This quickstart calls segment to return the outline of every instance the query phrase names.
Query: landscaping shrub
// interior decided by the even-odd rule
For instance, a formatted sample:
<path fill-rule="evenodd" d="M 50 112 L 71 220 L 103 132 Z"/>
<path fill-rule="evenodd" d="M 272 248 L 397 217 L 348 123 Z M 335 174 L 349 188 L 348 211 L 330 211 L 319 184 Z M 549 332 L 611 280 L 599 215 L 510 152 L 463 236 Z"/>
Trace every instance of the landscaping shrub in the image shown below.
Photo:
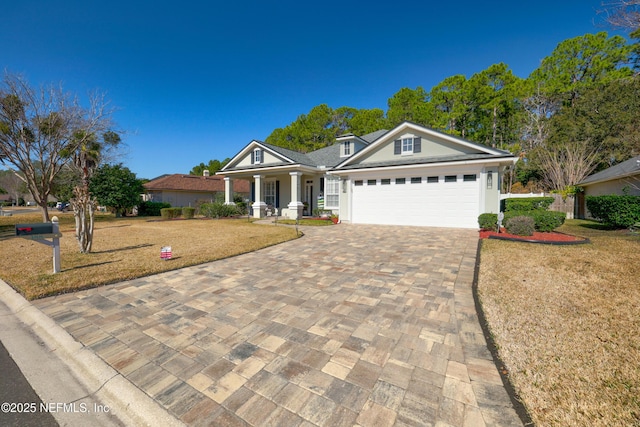
<path fill-rule="evenodd" d="M 543 232 L 547 232 L 552 231 L 563 224 L 567 215 L 563 212 L 549 211 L 538 209 L 539 210 L 525 211 L 511 211 L 505 212 L 504 221 L 505 225 L 509 219 L 520 216 L 527 216 L 533 219 L 535 226 L 535 230 Z"/>
<path fill-rule="evenodd" d="M 216 202 L 212 203 L 205 203 L 200 206 L 200 213 L 204 216 L 210 218 L 230 217 L 238 214 L 238 208 L 234 205 L 226 205 L 220 202 Z"/>
<path fill-rule="evenodd" d="M 161 209 L 172 207 L 169 203 L 158 202 L 142 201 L 138 207 L 138 216 L 161 216 Z"/>
<path fill-rule="evenodd" d="M 196 209 L 193 207 L 183 207 L 182 210 L 182 214 L 183 218 L 187 219 L 191 219 L 194 218 Z"/>
<path fill-rule="evenodd" d="M 513 217 L 506 221 L 506 228 L 508 233 L 516 235 L 531 236 L 535 230 L 535 223 L 533 217 L 527 216 L 522 215 L 520 216 Z"/>
<path fill-rule="evenodd" d="M 479 226 L 481 230 L 493 230 L 497 227 L 498 215 L 493 213 L 482 213 L 478 218 Z"/>
<path fill-rule="evenodd" d="M 182 208 L 180 207 L 172 207 L 168 208 L 165 208 L 161 209 L 161 215 L 163 219 L 172 219 L 180 217 L 182 214 Z"/>
<path fill-rule="evenodd" d="M 607 225 L 617 228 L 628 228 L 640 222 L 640 196 L 622 195 L 605 195 L 601 196 L 586 196 L 586 204 L 587 208 L 593 217 L 601 221 Z"/>
<path fill-rule="evenodd" d="M 546 210 L 553 203 L 554 199 L 553 197 L 533 197 L 529 198 L 508 198 L 504 200 L 505 204 L 505 213 L 511 211 L 523 211 L 542 210 Z"/>
<path fill-rule="evenodd" d="M 548 232 L 552 231 L 557 228 L 563 224 L 566 218 L 566 213 L 562 212 L 540 210 L 536 210 L 532 212 L 536 230 L 543 232 Z"/>

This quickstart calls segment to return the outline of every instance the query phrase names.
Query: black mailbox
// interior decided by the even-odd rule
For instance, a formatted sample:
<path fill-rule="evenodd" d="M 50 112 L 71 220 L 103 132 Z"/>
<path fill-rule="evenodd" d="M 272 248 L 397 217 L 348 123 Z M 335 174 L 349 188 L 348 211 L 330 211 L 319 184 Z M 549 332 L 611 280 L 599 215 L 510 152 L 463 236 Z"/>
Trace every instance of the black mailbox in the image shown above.
<path fill-rule="evenodd" d="M 46 235 L 53 234 L 53 223 L 33 223 L 29 224 L 15 224 L 16 232 L 16 236 L 42 235 Z"/>

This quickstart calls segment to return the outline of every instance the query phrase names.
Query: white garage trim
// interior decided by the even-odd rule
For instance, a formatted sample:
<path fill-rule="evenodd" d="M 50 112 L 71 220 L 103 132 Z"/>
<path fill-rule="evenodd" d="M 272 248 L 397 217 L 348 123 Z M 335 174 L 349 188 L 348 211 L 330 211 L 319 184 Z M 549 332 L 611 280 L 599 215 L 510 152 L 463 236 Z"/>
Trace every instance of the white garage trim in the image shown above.
<path fill-rule="evenodd" d="M 469 167 L 457 168 L 431 168 L 408 170 L 399 170 L 394 173 L 389 171 L 375 174 L 365 172 L 350 176 L 352 196 L 351 219 L 352 223 L 373 224 L 431 226 L 465 228 L 477 228 L 477 218 L 480 213 L 481 189 L 481 170 Z M 464 175 L 475 176 L 475 180 L 464 181 Z M 405 183 L 400 183 L 403 178 Z"/>

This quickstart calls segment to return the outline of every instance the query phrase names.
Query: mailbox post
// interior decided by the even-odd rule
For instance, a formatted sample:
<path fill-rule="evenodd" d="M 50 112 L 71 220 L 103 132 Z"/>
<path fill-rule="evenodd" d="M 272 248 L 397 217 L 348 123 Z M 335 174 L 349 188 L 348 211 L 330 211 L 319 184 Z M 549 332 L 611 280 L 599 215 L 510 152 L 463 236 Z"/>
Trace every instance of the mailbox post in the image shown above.
<path fill-rule="evenodd" d="M 51 223 L 43 223 L 15 224 L 16 236 L 30 239 L 48 246 L 52 247 L 53 251 L 53 273 L 58 273 L 61 271 L 60 252 L 60 238 L 62 235 L 59 230 L 59 222 L 58 217 L 54 216 Z M 53 240 L 45 240 L 50 237 Z"/>

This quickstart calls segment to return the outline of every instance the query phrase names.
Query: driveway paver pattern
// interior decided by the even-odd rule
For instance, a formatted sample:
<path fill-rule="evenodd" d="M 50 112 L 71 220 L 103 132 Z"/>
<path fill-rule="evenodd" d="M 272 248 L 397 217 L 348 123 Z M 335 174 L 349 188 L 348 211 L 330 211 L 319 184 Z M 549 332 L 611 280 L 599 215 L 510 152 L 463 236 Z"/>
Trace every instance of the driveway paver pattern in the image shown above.
<path fill-rule="evenodd" d="M 36 306 L 181 421 L 191 425 L 242 426 L 521 426 L 488 350 L 475 310 L 472 289 L 478 235 L 475 230 L 355 225 L 342 224 L 334 227 L 306 227 L 302 238 L 245 255 L 98 288 L 34 301 Z"/>

